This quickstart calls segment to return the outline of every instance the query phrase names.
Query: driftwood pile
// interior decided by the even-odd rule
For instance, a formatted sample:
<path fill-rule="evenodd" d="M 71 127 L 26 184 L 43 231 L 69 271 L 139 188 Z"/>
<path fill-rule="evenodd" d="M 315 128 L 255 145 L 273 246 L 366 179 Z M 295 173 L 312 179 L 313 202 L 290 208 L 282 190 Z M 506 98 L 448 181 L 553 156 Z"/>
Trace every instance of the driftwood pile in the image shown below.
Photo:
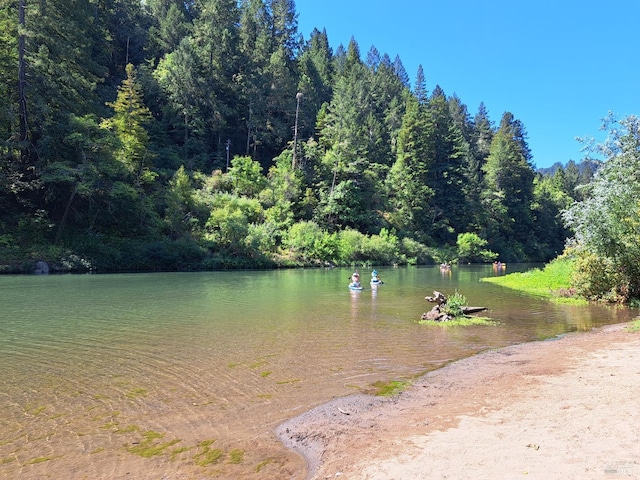
<path fill-rule="evenodd" d="M 449 321 L 455 318 L 453 315 L 446 313 L 446 309 L 447 297 L 440 292 L 434 291 L 432 296 L 425 297 L 426 300 L 432 303 L 437 303 L 429 312 L 422 313 L 421 320 L 431 320 L 439 322 Z M 486 310 L 486 307 L 479 307 L 463 306 L 461 308 L 464 315 Z"/>

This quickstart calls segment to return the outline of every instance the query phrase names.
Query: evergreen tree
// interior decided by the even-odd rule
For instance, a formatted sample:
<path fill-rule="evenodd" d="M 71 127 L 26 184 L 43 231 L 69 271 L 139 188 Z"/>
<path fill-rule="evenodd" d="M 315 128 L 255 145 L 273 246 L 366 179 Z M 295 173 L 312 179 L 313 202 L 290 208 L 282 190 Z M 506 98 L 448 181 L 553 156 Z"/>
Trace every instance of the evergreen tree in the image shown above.
<path fill-rule="evenodd" d="M 21 141 L 20 120 L 22 116 L 19 112 L 18 69 L 19 60 L 18 55 L 18 17 L 14 3 L 7 0 L 1 0 L 0 5 L 0 133 L 0 199 L 0 229 L 11 216 L 11 224 L 17 223 L 17 215 L 24 212 L 24 206 L 20 205 L 23 193 L 33 187 L 26 181 L 28 173 L 21 161 L 20 150 L 26 147 Z M 20 8 L 24 10 L 23 5 L 19 4 Z"/>
<path fill-rule="evenodd" d="M 297 20 L 292 0 L 274 0 L 265 4 L 260 0 L 247 0 L 241 3 L 241 50 L 246 60 L 245 67 L 241 70 L 239 75 L 242 99 L 246 106 L 247 142 L 247 153 L 266 165 L 286 144 L 292 137 L 292 127 L 294 122 L 298 79 L 294 55 L 297 50 Z M 264 150 L 258 159 L 258 146 Z"/>
<path fill-rule="evenodd" d="M 576 189 L 578 187 L 580 180 L 580 172 L 578 167 L 574 160 L 569 160 L 564 170 L 564 180 L 563 189 L 565 193 L 575 200 L 577 200 L 579 195 Z"/>
<path fill-rule="evenodd" d="M 418 67 L 415 84 L 414 88 L 413 93 L 418 100 L 422 104 L 427 104 L 429 95 L 426 85 L 426 80 L 423 69 L 421 63 Z"/>
<path fill-rule="evenodd" d="M 193 47 L 198 67 L 198 87 L 194 104 L 198 107 L 196 113 L 202 128 L 194 130 L 200 145 L 200 152 L 194 152 L 203 158 L 198 164 L 199 168 L 210 169 L 214 167 L 221 168 L 226 163 L 224 141 L 230 137 L 233 130 L 229 125 L 235 122 L 234 106 L 239 102 L 238 87 L 228 80 L 233 79 L 239 71 L 241 62 L 240 47 L 240 35 L 238 27 L 240 15 L 236 0 L 199 0 L 199 17 L 194 20 L 193 35 Z M 233 143 L 239 142 L 239 138 L 234 138 Z"/>
<path fill-rule="evenodd" d="M 327 151 L 323 160 L 325 173 L 332 172 L 321 180 L 320 189 L 320 205 L 317 212 L 317 223 L 325 225 L 330 229 L 349 227 L 358 228 L 369 232 L 377 227 L 375 189 L 376 183 L 369 170 L 370 165 L 369 152 L 371 138 L 368 129 L 374 121 L 371 114 L 371 101 L 368 89 L 369 73 L 359 56 L 359 47 L 353 38 L 345 55 L 343 67 L 337 71 L 334 86 L 334 93 L 321 135 L 321 142 L 326 145 Z"/>
<path fill-rule="evenodd" d="M 10 0 L 1 0 L 0 5 L 0 128 L 2 144 L 0 152 L 4 157 L 12 149 L 6 139 L 11 139 L 16 142 L 18 110 L 18 93 L 17 89 L 18 71 L 16 67 L 18 63 L 18 16 L 15 11 L 15 7 Z"/>
<path fill-rule="evenodd" d="M 434 223 L 432 227 L 434 237 L 441 242 L 455 242 L 458 233 L 465 233 L 467 225 L 467 209 L 465 195 L 465 149 L 463 135 L 451 116 L 448 100 L 440 87 L 436 86 L 428 103 L 427 111 L 429 120 L 425 133 L 430 149 L 429 153 L 431 166 L 429 176 L 429 185 L 434 192 L 434 198 L 432 204 Z"/>
<path fill-rule="evenodd" d="M 397 54 L 393 62 L 394 70 L 396 74 L 402 83 L 405 87 L 409 88 L 410 84 L 410 79 L 402 62 L 399 56 Z"/>
<path fill-rule="evenodd" d="M 484 201 L 493 223 L 489 228 L 489 241 L 495 241 L 501 248 L 491 248 L 495 251 L 506 252 L 507 260 L 523 260 L 534 254 L 530 236 L 533 226 L 531 212 L 534 172 L 529 160 L 530 156 L 523 125 L 507 111 L 501 119 L 500 127 L 493 138 L 489 156 L 483 168 L 485 176 L 485 186 Z"/>
<path fill-rule="evenodd" d="M 300 76 L 297 90 L 303 94 L 303 100 L 301 104 L 299 121 L 301 138 L 313 136 L 318 113 L 321 109 L 323 104 L 330 102 L 332 91 L 333 68 L 332 61 L 332 52 L 327 38 L 326 31 L 320 32 L 314 29 L 309 40 L 302 51 L 298 61 Z"/>
<path fill-rule="evenodd" d="M 151 171 L 152 162 L 150 153 L 148 149 L 149 137 L 146 126 L 152 119 L 149 109 L 144 104 L 141 88 L 137 80 L 134 66 L 130 64 L 126 66 L 127 76 L 118 90 L 118 95 L 116 101 L 108 104 L 114 109 L 114 116 L 104 122 L 104 126 L 114 131 L 120 143 L 120 147 L 116 157 L 124 164 L 135 179 L 135 184 L 138 186 L 154 180 L 155 176 Z"/>
<path fill-rule="evenodd" d="M 397 158 L 391 169 L 388 180 L 391 204 L 394 209 L 390 213 L 391 223 L 401 231 L 425 241 L 430 230 L 432 220 L 430 204 L 434 194 L 433 189 L 429 187 L 430 161 L 430 149 L 425 134 L 427 127 L 427 119 L 426 106 L 420 103 L 415 96 L 410 96 L 407 101 L 407 105 L 398 139 L 398 151 Z"/>
<path fill-rule="evenodd" d="M 155 51 L 155 55 L 159 58 L 166 54 L 176 50 L 183 38 L 190 34 L 191 28 L 191 12 L 194 8 L 193 4 L 179 0 L 149 0 L 147 4 L 152 17 L 153 22 L 149 30 L 149 35 L 151 46 Z"/>
<path fill-rule="evenodd" d="M 295 4 L 294 0 L 267 0 L 267 9 L 270 14 L 271 23 L 270 27 L 276 48 L 282 47 L 288 60 L 294 60 L 298 52 L 300 44 L 298 36 L 298 15 L 295 8 Z"/>
<path fill-rule="evenodd" d="M 201 114 L 202 112 L 200 96 L 204 88 L 198 57 L 190 37 L 186 37 L 180 44 L 177 50 L 165 55 L 154 72 L 154 76 L 163 90 L 166 100 L 162 113 L 164 122 L 168 127 L 170 137 L 175 148 L 180 148 L 182 161 L 188 169 L 194 169 L 199 166 L 198 157 L 205 149 L 202 143 L 206 131 Z"/>
<path fill-rule="evenodd" d="M 58 155 L 57 148 L 67 133 L 66 129 L 69 114 L 82 115 L 99 111 L 99 98 L 95 89 L 107 72 L 105 65 L 101 65 L 95 58 L 102 59 L 98 52 L 105 47 L 106 34 L 91 5 L 87 3 L 79 5 L 69 0 L 63 0 L 56 2 L 46 2 L 34 3 L 26 12 L 27 43 L 26 48 L 27 78 L 26 107 L 29 119 L 29 142 L 35 150 L 33 158 L 37 157 L 39 161 L 53 161 Z"/>
<path fill-rule="evenodd" d="M 372 45 L 370 49 L 367 54 L 366 61 L 365 59 L 365 64 L 371 71 L 376 72 L 381 62 L 381 57 L 380 53 L 376 47 Z"/>

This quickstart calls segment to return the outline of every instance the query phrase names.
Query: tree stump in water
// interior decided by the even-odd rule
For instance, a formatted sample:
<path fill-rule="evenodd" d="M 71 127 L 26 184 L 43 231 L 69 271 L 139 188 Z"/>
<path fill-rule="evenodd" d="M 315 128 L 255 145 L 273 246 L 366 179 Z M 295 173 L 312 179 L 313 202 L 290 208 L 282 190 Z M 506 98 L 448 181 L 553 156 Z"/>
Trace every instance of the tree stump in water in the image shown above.
<path fill-rule="evenodd" d="M 428 296 L 424 298 L 431 303 L 437 303 L 429 312 L 422 313 L 421 320 L 431 320 L 439 322 L 449 321 L 455 318 L 455 316 L 445 312 L 445 307 L 448 299 L 445 295 L 437 291 L 433 291 L 433 296 Z M 463 314 L 465 315 L 482 311 L 487 310 L 487 307 L 482 307 L 462 306 L 461 309 Z"/>

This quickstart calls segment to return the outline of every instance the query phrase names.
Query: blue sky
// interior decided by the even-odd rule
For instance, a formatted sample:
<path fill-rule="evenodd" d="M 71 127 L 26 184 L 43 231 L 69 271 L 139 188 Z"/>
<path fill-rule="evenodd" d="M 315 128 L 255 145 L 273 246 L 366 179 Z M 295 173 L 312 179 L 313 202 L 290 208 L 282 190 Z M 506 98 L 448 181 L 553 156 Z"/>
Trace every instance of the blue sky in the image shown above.
<path fill-rule="evenodd" d="M 438 0 L 385 1 L 381 0 L 297 0 L 298 28 L 306 41 L 314 28 L 325 29 L 334 52 L 341 43 L 346 47 L 352 37 L 357 41 L 363 61 L 372 45 L 393 59 L 399 55 L 413 85 L 418 67 L 422 63 L 429 91 L 439 84 L 448 96 L 456 93 L 474 116 L 481 101 L 485 103 L 492 121 L 497 125 L 503 113 L 508 110 L 525 125 L 535 166 L 542 167 L 583 158 L 582 145 L 574 138 L 588 136 L 602 140 L 601 121 L 610 111 L 620 116 L 640 113 L 640 0 L 579 1 L 575 0 Z"/>

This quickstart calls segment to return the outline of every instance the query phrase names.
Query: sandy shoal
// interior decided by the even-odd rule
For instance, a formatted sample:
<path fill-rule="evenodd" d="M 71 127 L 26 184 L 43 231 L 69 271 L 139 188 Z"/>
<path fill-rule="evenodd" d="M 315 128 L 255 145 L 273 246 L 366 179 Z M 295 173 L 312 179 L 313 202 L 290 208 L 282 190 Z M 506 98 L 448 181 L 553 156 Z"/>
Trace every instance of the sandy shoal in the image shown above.
<path fill-rule="evenodd" d="M 310 479 L 388 480 L 429 479 L 597 479 L 640 478 L 640 333 L 630 333 L 625 325 L 615 325 L 584 333 L 567 335 L 555 340 L 523 344 L 490 351 L 458 361 L 425 376 L 408 390 L 394 398 L 381 398 L 359 395 L 336 399 L 281 425 L 277 432 L 282 441 L 305 457 Z"/>

